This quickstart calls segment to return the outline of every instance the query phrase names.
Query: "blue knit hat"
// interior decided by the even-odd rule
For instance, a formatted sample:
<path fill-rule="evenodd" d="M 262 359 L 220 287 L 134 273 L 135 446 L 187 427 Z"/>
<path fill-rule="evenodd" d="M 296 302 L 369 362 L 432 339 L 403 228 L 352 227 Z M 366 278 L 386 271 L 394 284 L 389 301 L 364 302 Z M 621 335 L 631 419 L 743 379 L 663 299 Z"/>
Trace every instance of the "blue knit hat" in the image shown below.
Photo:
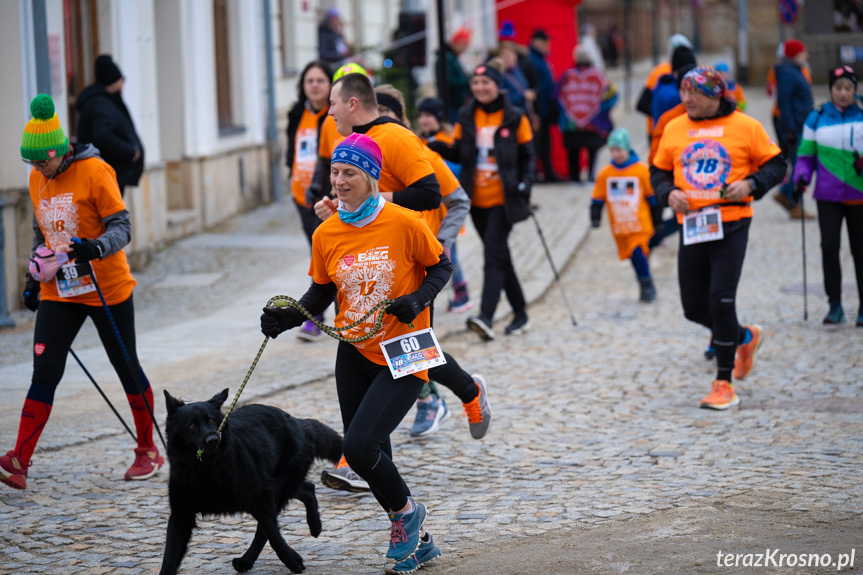
<path fill-rule="evenodd" d="M 624 128 L 619 128 L 611 131 L 608 138 L 608 146 L 620 148 L 627 151 L 631 151 L 631 138 L 629 132 Z"/>

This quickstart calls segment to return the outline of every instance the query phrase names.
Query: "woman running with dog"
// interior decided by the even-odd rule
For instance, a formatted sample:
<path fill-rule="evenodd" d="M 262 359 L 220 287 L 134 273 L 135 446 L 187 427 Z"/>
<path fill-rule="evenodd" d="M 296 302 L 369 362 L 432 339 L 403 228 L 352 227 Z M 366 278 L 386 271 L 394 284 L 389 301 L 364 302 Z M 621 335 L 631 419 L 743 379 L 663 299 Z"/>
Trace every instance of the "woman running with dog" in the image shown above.
<path fill-rule="evenodd" d="M 125 473 L 125 480 L 141 480 L 151 478 L 164 463 L 153 440 L 152 389 L 138 362 L 135 344 L 133 289 L 135 285 L 123 248 L 131 240 L 131 223 L 113 169 L 99 157 L 98 150 L 91 145 L 70 145 L 61 127 L 51 97 L 41 93 L 31 103 L 32 118 L 25 127 L 21 148 L 22 159 L 31 167 L 29 190 L 34 209 L 34 237 L 30 268 L 24 296 L 26 306 L 36 313 L 32 382 L 24 403 L 15 449 L 0 458 L 0 481 L 14 488 L 25 489 L 32 454 L 51 413 L 56 389 L 61 380 L 72 343 L 88 316 L 95 325 L 106 352 L 122 383 L 134 417 L 137 434 L 134 463 Z M 95 286 L 100 288 L 130 358 L 128 363 Z M 143 392 L 139 389 L 128 364 L 133 365 Z"/>
<path fill-rule="evenodd" d="M 337 297 L 339 310 L 334 323 L 340 328 L 352 324 L 383 300 L 392 299 L 379 331 L 363 342 L 339 343 L 335 368 L 336 384 L 344 428 L 344 455 L 351 468 L 369 483 L 370 489 L 391 520 L 390 545 L 386 557 L 394 563 L 387 567 L 388 573 L 411 572 L 440 553 L 429 534 L 422 530 L 427 511 L 422 503 L 415 502 L 393 461 L 390 436 L 414 404 L 427 378 L 427 371 L 419 371 L 396 379 L 389 369 L 380 343 L 430 327 L 429 305 L 448 280 L 452 269 L 441 245 L 418 213 L 385 201 L 377 190 L 382 161 L 381 149 L 370 136 L 354 133 L 337 145 L 332 154 L 330 180 L 338 199 L 337 217 L 327 218 L 314 233 L 310 273 L 314 283 L 299 301 L 312 315 L 321 312 Z M 270 338 L 302 324 L 305 317 L 295 308 L 265 308 L 261 320 L 262 333 Z M 354 339 L 372 331 L 377 313 L 341 334 Z"/>

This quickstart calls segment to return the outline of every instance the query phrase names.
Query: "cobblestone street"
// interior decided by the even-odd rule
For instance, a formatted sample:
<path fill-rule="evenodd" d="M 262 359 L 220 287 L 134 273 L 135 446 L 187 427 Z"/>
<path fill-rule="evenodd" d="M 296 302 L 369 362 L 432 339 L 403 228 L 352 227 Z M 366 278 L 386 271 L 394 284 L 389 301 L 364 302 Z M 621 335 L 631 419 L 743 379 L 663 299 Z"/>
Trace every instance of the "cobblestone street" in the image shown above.
<path fill-rule="evenodd" d="M 601 229 L 589 230 L 589 188 L 564 185 L 535 187 L 539 218 L 579 325 L 573 328 L 532 222 L 521 223 L 511 238 L 517 269 L 533 302 L 529 310 L 532 328 L 525 336 L 502 336 L 503 320 L 494 325 L 501 336 L 487 344 L 463 329 L 466 315 L 444 313 L 449 287 L 438 299 L 436 321 L 443 345 L 468 371 L 486 376 L 495 420 L 485 440 L 473 441 L 455 395 L 443 390 L 453 415 L 434 436 L 411 441 L 412 411 L 393 436 L 394 457 L 416 499 L 429 508 L 427 526 L 444 555 L 421 572 L 431 575 L 459 573 L 828 573 L 837 567 L 718 568 L 717 552 L 752 553 L 778 548 L 785 554 L 857 554 L 853 573 L 863 572 L 863 487 L 861 483 L 863 420 L 863 328 L 820 325 L 827 306 L 823 291 L 817 222 L 806 223 L 809 320 L 804 323 L 800 225 L 768 197 L 757 204 L 738 299 L 738 318 L 764 327 L 765 340 L 751 375 L 735 384 L 742 405 L 722 413 L 697 408 L 715 374 L 715 364 L 702 357 L 709 333 L 682 317 L 677 285 L 676 236 L 650 255 L 659 298 L 654 304 L 638 303 L 638 285 L 629 261 L 619 262 L 605 213 Z M 148 482 L 123 482 L 123 473 L 132 460 L 132 442 L 75 364 L 70 362 L 24 491 L 0 488 L 0 574 L 158 574 L 168 518 L 167 467 Z M 157 394 L 157 416 L 164 421 L 163 389 L 192 400 L 206 399 L 227 386 L 234 394 L 259 346 L 258 315 L 267 298 L 276 294 L 301 295 L 306 286 L 307 248 L 292 205 L 268 206 L 164 250 L 146 270 L 136 273 L 139 355 Z M 317 540 L 309 535 L 302 506 L 295 501 L 281 516 L 282 532 L 313 575 L 382 574 L 389 522 L 371 495 L 336 492 L 318 485 L 322 463 L 313 469 L 324 530 Z M 241 401 L 261 402 L 341 428 L 332 372 L 335 341 L 302 344 L 287 334 L 269 343 Z M 18 327 L 0 332 L 0 448 L 11 449 L 29 380 L 32 318 L 17 312 Z M 233 574 L 230 560 L 246 550 L 254 532 L 253 519 L 244 516 L 200 520 L 180 572 Z M 128 422 L 129 408 L 90 326 L 76 340 L 75 349 Z M 459 243 L 473 294 L 480 295 L 482 256 L 472 227 Z M 842 232 L 845 310 L 852 319 L 859 308 L 846 236 Z M 288 572 L 267 545 L 251 574 Z M 755 95 L 750 102 L 751 114 L 766 122 L 769 102 Z M 620 114 L 618 122 L 642 136 L 643 117 Z"/>

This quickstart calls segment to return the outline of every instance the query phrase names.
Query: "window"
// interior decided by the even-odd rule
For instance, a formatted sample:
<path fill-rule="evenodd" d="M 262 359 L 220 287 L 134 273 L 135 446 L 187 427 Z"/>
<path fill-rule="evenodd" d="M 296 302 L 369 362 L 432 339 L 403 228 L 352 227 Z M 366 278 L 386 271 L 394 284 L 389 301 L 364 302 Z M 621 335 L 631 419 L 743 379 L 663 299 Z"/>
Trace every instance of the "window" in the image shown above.
<path fill-rule="evenodd" d="M 237 87 L 235 82 L 232 49 L 233 31 L 230 23 L 233 13 L 231 0 L 213 0 L 216 78 L 217 105 L 218 125 L 220 135 L 226 135 L 243 131 L 244 129 L 237 120 L 237 112 L 240 103 L 237 98 Z"/>
<path fill-rule="evenodd" d="M 64 0 L 64 13 L 66 72 L 66 80 L 68 92 L 68 114 L 71 137 L 76 140 L 77 122 L 77 110 L 75 106 L 76 97 L 88 85 L 94 81 L 94 64 L 96 57 L 100 54 L 98 9 L 96 0 Z"/>

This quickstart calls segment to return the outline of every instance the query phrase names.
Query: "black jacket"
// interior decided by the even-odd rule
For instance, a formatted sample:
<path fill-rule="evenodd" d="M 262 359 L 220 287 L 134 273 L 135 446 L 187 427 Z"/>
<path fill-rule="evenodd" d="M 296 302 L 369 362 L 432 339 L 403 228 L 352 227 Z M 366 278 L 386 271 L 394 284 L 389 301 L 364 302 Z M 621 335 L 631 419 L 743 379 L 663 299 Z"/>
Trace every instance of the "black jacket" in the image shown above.
<path fill-rule="evenodd" d="M 513 106 L 505 96 L 501 96 L 503 103 L 503 121 L 494 136 L 494 153 L 504 191 L 505 207 L 508 221 L 512 224 L 530 217 L 530 191 L 535 175 L 535 155 L 532 141 L 518 145 L 517 134 L 519 124 L 524 114 L 522 110 Z M 461 126 L 462 134 L 461 139 L 456 141 L 453 147 L 442 150 L 442 156 L 451 161 L 460 163 L 462 167 L 459 180 L 468 195 L 472 197 L 477 158 L 475 115 L 478 102 L 472 99 L 459 110 L 458 121 Z M 433 147 L 440 153 L 440 147 Z M 517 188 L 524 183 L 521 191 Z"/>
<path fill-rule="evenodd" d="M 93 84 L 84 89 L 78 97 L 76 103 L 79 114 L 77 133 L 79 143 L 92 143 L 99 151 L 100 156 L 115 170 L 121 191 L 125 186 L 137 186 L 144 169 L 144 150 L 129 112 L 122 99 L 120 93 L 110 94 L 103 85 Z M 132 162 L 136 149 L 141 151 L 139 158 Z"/>

